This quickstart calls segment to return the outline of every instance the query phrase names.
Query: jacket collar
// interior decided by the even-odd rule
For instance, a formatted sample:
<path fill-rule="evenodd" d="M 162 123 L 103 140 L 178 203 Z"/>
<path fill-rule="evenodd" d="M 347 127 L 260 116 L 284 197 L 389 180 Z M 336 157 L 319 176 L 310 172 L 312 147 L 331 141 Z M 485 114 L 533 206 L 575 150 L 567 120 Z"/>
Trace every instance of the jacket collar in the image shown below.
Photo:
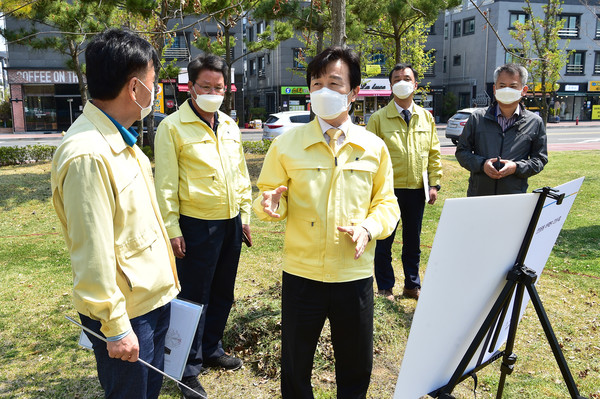
<path fill-rule="evenodd" d="M 498 102 L 494 101 L 488 108 L 485 113 L 485 118 L 497 122 L 496 113 L 496 111 L 498 106 Z M 518 107 L 520 108 L 520 111 L 516 121 L 514 125 L 520 125 L 523 121 L 529 111 L 525 109 L 522 103 L 519 103 Z"/>
<path fill-rule="evenodd" d="M 114 153 L 120 153 L 128 147 L 121 134 L 115 125 L 106 114 L 92 103 L 92 101 L 88 101 L 84 107 L 83 113 L 87 118 L 96 128 L 108 143 Z"/>
<path fill-rule="evenodd" d="M 395 118 L 399 118 L 403 119 L 402 115 L 399 113 L 397 108 L 393 99 L 384 107 L 386 117 L 389 119 Z M 411 119 L 416 116 L 417 118 L 421 117 L 421 112 L 428 112 L 418 105 L 413 101 L 412 106 Z"/>
<path fill-rule="evenodd" d="M 212 130 L 204 121 L 200 119 L 194 111 L 189 103 L 189 101 L 185 101 L 183 105 L 179 109 L 179 118 L 182 123 L 200 123 L 206 127 L 207 129 Z M 231 119 L 226 117 L 226 114 L 222 113 L 221 111 L 217 111 L 218 125 L 217 127 L 220 131 L 220 127 L 224 125 L 228 125 L 232 123 Z"/>
<path fill-rule="evenodd" d="M 321 142 L 327 145 L 327 144 L 324 138 L 324 132 L 322 132 L 320 125 L 316 118 L 307 124 L 307 130 L 301 134 L 303 134 L 302 145 L 303 143 L 303 150 L 317 143 Z M 361 147 L 366 150 L 367 146 L 365 143 L 367 133 L 362 129 L 350 122 L 347 133 L 345 133 L 346 137 L 343 145 L 348 144 Z"/>

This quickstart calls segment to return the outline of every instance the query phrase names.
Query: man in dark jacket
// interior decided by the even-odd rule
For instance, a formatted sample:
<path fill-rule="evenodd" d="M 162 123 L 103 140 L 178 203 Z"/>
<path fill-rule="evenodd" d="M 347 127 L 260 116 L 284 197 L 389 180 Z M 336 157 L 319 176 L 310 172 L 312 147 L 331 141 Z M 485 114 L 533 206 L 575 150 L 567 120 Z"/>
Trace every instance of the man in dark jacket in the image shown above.
<path fill-rule="evenodd" d="M 486 109 L 476 110 L 468 120 L 460 137 L 456 152 L 456 158 L 462 166 L 471 172 L 466 196 L 474 196 L 525 193 L 528 187 L 527 178 L 541 172 L 548 160 L 545 125 L 539 116 L 525 109 L 520 103 L 521 98 L 527 91 L 526 85 L 528 73 L 524 67 L 516 64 L 507 64 L 497 68 L 494 72 L 494 94 L 497 101 Z"/>

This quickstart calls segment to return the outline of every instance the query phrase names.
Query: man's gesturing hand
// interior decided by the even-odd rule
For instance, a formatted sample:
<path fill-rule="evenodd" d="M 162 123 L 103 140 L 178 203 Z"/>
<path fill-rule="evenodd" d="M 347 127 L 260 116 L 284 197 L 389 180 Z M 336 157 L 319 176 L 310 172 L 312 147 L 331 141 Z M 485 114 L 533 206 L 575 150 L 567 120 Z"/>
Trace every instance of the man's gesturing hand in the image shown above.
<path fill-rule="evenodd" d="M 355 259 L 358 259 L 363 253 L 369 240 L 369 234 L 365 227 L 357 226 L 348 226 L 344 227 L 339 225 L 337 229 L 341 232 L 347 233 L 351 237 L 352 241 L 356 243 L 355 254 Z"/>
<path fill-rule="evenodd" d="M 264 212 L 268 215 L 275 218 L 281 217 L 276 212 L 279 206 L 279 203 L 282 193 L 286 191 L 288 187 L 280 186 L 274 190 L 263 192 L 263 199 L 261 202 Z"/>

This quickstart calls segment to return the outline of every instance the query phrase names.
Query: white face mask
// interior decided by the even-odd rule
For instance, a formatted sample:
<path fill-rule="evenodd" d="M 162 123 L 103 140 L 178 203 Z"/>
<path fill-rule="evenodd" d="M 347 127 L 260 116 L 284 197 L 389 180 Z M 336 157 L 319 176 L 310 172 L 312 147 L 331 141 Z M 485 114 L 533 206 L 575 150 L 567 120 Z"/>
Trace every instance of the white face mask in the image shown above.
<path fill-rule="evenodd" d="M 334 119 L 348 110 L 349 105 L 348 100 L 348 96 L 353 92 L 351 91 L 347 94 L 343 94 L 325 87 L 310 93 L 311 105 L 311 109 L 316 115 L 325 120 L 329 120 Z"/>
<path fill-rule="evenodd" d="M 212 94 L 208 94 L 198 95 L 198 94 L 194 87 L 194 92 L 197 94 L 195 99 L 196 103 L 200 109 L 206 112 L 213 113 L 217 111 L 220 107 L 225 97 L 221 95 Z"/>
<path fill-rule="evenodd" d="M 147 107 L 143 107 L 136 101 L 135 101 L 137 105 L 141 108 L 141 114 L 139 119 L 137 120 L 142 120 L 148 115 L 149 115 L 152 110 L 154 103 L 154 95 L 155 95 L 153 86 L 152 90 L 148 89 L 142 81 L 138 79 L 139 82 L 150 92 L 151 92 L 151 99 L 150 103 Z"/>
<path fill-rule="evenodd" d="M 409 97 L 414 91 L 414 84 L 413 82 L 405 81 L 400 81 L 396 83 L 392 86 L 392 88 L 393 94 L 400 99 L 405 99 Z"/>
<path fill-rule="evenodd" d="M 521 91 L 519 90 L 507 87 L 500 89 L 495 90 L 495 97 L 497 101 L 503 104 L 511 104 L 516 102 L 520 100 L 522 96 L 521 95 Z"/>

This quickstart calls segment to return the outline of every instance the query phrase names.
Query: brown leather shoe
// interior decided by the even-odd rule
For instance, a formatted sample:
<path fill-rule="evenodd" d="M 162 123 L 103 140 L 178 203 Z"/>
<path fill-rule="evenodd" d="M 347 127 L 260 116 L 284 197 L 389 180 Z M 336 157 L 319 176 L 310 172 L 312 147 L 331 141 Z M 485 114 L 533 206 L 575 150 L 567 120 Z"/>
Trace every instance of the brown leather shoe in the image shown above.
<path fill-rule="evenodd" d="M 406 286 L 403 290 L 403 296 L 411 298 L 418 300 L 420 295 L 420 288 L 407 289 Z"/>
<path fill-rule="evenodd" d="M 392 289 L 387 289 L 383 290 L 378 290 L 377 294 L 380 296 L 382 296 L 391 301 L 394 301 L 395 299 L 393 294 Z"/>

